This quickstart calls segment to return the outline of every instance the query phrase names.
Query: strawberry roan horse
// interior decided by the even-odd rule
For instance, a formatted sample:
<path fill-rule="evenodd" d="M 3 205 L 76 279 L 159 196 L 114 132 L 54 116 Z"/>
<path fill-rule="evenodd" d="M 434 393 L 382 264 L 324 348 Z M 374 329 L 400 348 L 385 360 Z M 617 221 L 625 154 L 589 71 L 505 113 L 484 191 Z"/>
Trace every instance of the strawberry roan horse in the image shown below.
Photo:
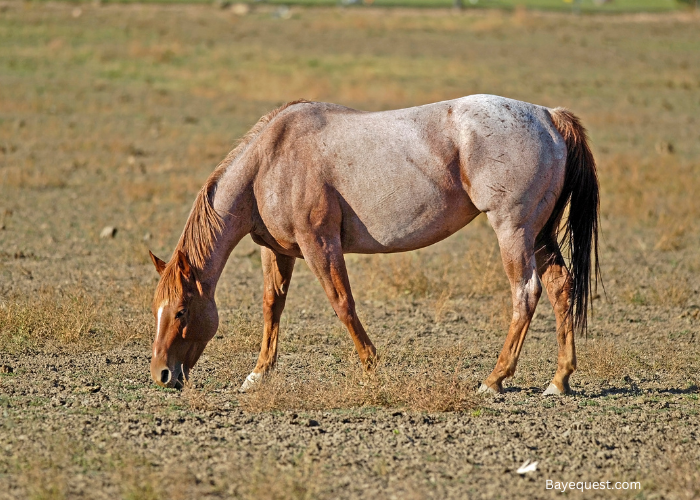
<path fill-rule="evenodd" d="M 526 333 L 544 284 L 557 318 L 558 368 L 545 394 L 569 393 L 569 378 L 576 367 L 574 330 L 585 329 L 593 274 L 597 280 L 598 183 L 594 160 L 579 120 L 564 108 L 551 109 L 495 96 L 477 95 L 418 107 L 384 112 L 361 112 L 334 104 L 300 101 L 289 103 L 262 117 L 211 174 L 196 199 L 171 261 L 167 263 L 150 254 L 161 277 L 152 305 L 157 324 L 151 363 L 151 376 L 159 385 L 180 387 L 219 325 L 214 291 L 230 252 L 247 233 L 262 247 L 264 332 L 257 364 L 240 389 L 246 391 L 275 366 L 280 318 L 284 307 L 296 258 L 304 258 L 322 285 L 335 312 L 347 328 L 363 364 L 371 367 L 377 353 L 357 315 L 344 260 L 344 253 L 387 253 L 413 250 L 433 244 L 453 234 L 483 212 L 496 233 L 512 293 L 513 313 L 507 337 L 494 369 L 481 386 L 482 391 L 501 392 L 503 379 L 513 376 Z M 571 268 L 567 271 L 559 242 L 569 249 Z"/>

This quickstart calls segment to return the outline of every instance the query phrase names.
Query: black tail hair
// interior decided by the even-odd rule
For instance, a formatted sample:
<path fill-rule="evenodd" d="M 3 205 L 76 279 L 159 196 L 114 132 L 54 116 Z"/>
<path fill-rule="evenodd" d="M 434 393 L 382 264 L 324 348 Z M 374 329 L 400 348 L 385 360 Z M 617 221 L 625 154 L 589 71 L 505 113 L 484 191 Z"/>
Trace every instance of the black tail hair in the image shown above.
<path fill-rule="evenodd" d="M 563 189 L 552 213 L 540 235 L 559 239 L 559 247 L 568 249 L 569 263 L 569 270 L 571 278 L 569 312 L 576 330 L 587 332 L 587 313 L 591 298 L 591 286 L 594 279 L 596 287 L 601 277 L 598 257 L 599 187 L 595 160 L 588 144 L 587 134 L 578 117 L 563 107 L 550 110 L 552 122 L 564 139 L 567 147 L 566 171 Z M 559 225 L 568 204 L 569 212 L 563 228 Z M 562 228 L 564 233 L 559 238 Z"/>

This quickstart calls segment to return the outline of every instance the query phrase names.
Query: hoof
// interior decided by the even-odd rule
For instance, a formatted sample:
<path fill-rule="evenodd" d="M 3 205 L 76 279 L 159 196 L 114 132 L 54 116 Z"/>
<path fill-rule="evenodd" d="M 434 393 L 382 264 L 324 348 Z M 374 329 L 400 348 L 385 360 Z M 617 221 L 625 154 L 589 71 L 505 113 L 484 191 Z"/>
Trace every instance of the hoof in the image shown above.
<path fill-rule="evenodd" d="M 263 375 L 262 373 L 257 373 L 253 372 L 248 375 L 243 383 L 239 389 L 239 392 L 244 393 L 258 385 L 262 379 Z"/>
<path fill-rule="evenodd" d="M 491 394 L 495 395 L 500 393 L 496 390 L 491 387 L 486 385 L 487 384 L 482 383 L 478 390 L 478 393 L 484 393 Z"/>
<path fill-rule="evenodd" d="M 558 388 L 555 384 L 551 383 L 550 383 L 549 387 L 545 390 L 543 394 L 544 396 L 553 395 L 564 395 L 568 392 L 567 391 L 563 391 Z"/>

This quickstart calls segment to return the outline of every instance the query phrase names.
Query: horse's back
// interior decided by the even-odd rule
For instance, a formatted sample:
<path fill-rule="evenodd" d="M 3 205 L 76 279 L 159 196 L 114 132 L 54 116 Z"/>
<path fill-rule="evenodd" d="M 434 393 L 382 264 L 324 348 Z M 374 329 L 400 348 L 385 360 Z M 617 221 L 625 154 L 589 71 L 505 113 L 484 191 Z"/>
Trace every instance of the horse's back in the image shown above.
<path fill-rule="evenodd" d="M 560 153 L 557 144 L 561 139 L 552 127 L 545 108 L 493 96 L 471 96 L 464 98 L 405 109 L 381 112 L 362 112 L 327 103 L 307 103 L 291 106 L 272 122 L 264 145 L 266 162 L 260 173 L 257 197 L 266 226 L 286 226 L 286 239 L 292 236 L 295 213 L 303 220 L 319 199 L 328 195 L 329 189 L 336 193 L 341 212 L 343 245 L 346 252 L 390 252 L 414 249 L 434 243 L 457 231 L 482 211 L 494 210 L 504 204 L 522 204 L 523 199 L 539 196 L 558 180 L 550 171 Z M 274 218 L 287 220 L 280 225 Z"/>

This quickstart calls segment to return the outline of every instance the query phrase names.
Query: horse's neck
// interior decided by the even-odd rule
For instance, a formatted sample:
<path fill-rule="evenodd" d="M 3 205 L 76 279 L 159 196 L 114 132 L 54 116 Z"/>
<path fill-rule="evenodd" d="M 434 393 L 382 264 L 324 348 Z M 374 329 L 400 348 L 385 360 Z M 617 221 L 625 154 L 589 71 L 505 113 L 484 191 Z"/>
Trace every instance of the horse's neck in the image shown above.
<path fill-rule="evenodd" d="M 222 231 L 216 239 L 209 258 L 200 273 L 200 279 L 214 289 L 231 252 L 242 238 L 252 230 L 253 221 L 252 219 L 254 198 L 252 184 L 254 172 L 235 159 L 226 169 L 217 182 L 212 201 L 214 208 L 222 218 L 224 225 Z"/>

